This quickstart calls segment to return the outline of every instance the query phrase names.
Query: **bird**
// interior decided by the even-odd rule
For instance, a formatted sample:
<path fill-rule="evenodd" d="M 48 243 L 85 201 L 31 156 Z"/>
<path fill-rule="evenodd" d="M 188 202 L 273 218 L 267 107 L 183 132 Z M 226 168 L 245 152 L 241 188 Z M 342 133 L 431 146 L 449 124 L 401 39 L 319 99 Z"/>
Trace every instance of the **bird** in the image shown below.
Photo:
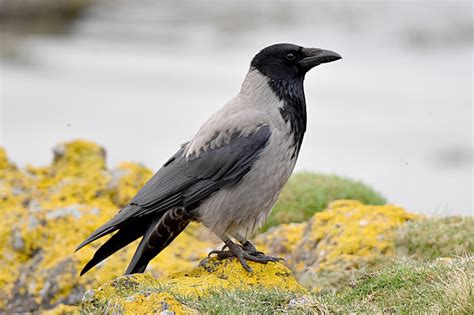
<path fill-rule="evenodd" d="M 282 189 L 292 173 L 300 151 L 307 124 L 306 102 L 303 83 L 307 72 L 319 65 L 342 59 L 341 55 L 333 51 L 317 48 L 309 48 L 287 43 L 279 43 L 263 48 L 253 57 L 239 93 L 216 112 L 203 124 L 191 140 L 182 145 L 179 149 L 151 178 L 124 207 L 119 210 L 110 220 L 98 228 L 77 247 L 76 251 L 106 235 L 114 233 L 107 241 L 100 246 L 81 272 L 81 276 L 103 260 L 134 241 L 142 238 L 124 274 L 143 273 L 150 261 L 166 247 L 193 221 L 199 222 L 220 238 L 225 245 L 222 249 L 211 251 L 220 259 L 232 257 L 238 260 L 245 270 L 252 272 L 247 260 L 265 264 L 281 258 L 266 255 L 258 250 L 248 239 L 266 220 Z"/>

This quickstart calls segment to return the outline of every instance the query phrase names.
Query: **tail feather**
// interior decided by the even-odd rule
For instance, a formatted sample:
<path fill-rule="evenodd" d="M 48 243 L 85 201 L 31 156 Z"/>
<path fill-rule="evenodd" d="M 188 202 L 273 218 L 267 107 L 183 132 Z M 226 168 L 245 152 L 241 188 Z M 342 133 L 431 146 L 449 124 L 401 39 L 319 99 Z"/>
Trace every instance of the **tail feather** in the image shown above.
<path fill-rule="evenodd" d="M 75 249 L 75 253 L 76 252 L 85 246 L 98 239 L 106 235 L 114 232 L 118 230 L 127 225 L 133 224 L 133 221 L 130 220 L 130 215 L 126 215 L 132 213 L 133 213 L 133 209 L 130 208 L 135 206 L 133 205 L 129 205 L 124 208 L 115 216 L 110 220 L 106 223 L 97 229 L 85 240 Z"/>
<path fill-rule="evenodd" d="M 144 272 L 150 260 L 154 258 L 158 254 L 175 239 L 178 234 L 180 234 L 189 223 L 190 219 L 189 215 L 184 208 L 174 208 L 167 211 L 161 218 L 150 225 L 139 245 L 125 273 L 125 274 L 140 273 Z"/>
<path fill-rule="evenodd" d="M 81 276 L 87 272 L 96 265 L 108 257 L 122 248 L 126 246 L 140 237 L 144 235 L 149 224 L 148 222 L 139 222 L 119 230 L 96 251 L 92 259 L 85 265 L 80 274 Z"/>

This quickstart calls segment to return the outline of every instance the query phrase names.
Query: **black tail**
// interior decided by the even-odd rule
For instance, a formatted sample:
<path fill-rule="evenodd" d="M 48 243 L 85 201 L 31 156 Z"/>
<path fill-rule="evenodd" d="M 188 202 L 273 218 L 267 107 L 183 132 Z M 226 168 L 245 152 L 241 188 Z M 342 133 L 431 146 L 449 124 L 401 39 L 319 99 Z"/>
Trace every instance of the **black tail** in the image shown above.
<path fill-rule="evenodd" d="M 121 229 L 116 233 L 99 248 L 95 253 L 92 259 L 85 265 L 80 274 L 81 276 L 91 269 L 93 267 L 117 251 L 126 246 L 140 237 L 144 235 L 150 224 L 148 220 L 139 222 L 125 227 Z"/>
<path fill-rule="evenodd" d="M 184 208 L 174 208 L 167 211 L 159 220 L 155 220 L 149 227 L 139 245 L 125 273 L 125 274 L 140 273 L 144 272 L 150 260 L 154 258 L 158 254 L 175 239 L 177 235 L 181 233 L 190 221 L 190 217 Z"/>
<path fill-rule="evenodd" d="M 85 240 L 75 249 L 76 252 L 83 247 L 96 240 L 104 236 L 122 228 L 133 223 L 131 218 L 134 213 L 135 208 L 139 208 L 138 206 L 132 205 L 128 205 L 120 211 L 109 221 L 97 229 Z"/>

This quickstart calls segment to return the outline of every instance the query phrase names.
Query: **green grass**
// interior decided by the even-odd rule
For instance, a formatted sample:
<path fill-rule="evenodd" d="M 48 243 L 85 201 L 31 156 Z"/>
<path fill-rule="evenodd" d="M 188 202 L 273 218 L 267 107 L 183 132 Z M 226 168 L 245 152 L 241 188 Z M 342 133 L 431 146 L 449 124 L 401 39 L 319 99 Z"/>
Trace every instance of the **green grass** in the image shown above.
<path fill-rule="evenodd" d="M 201 314 L 334 314 L 363 313 L 378 314 L 385 313 L 408 314 L 474 314 L 474 257 L 459 257 L 451 260 L 436 260 L 431 262 L 406 260 L 393 261 L 384 268 L 374 272 L 366 272 L 360 275 L 348 285 L 334 292 L 315 293 L 311 292 L 303 294 L 281 291 L 276 288 L 272 290 L 256 288 L 252 290 L 240 291 L 218 291 L 199 298 L 176 296 L 177 300 Z M 113 313 L 108 304 L 90 304 L 82 309 L 82 314 Z M 161 292 L 163 288 L 149 288 L 149 292 Z"/>
<path fill-rule="evenodd" d="M 369 273 L 362 276 L 349 287 L 339 292 L 319 296 L 317 300 L 331 312 L 393 313 L 406 314 L 419 313 L 440 314 L 472 314 L 474 310 L 474 258 L 459 258 L 446 262 L 441 260 L 433 262 L 398 261 L 391 266 L 373 274 Z"/>
<path fill-rule="evenodd" d="M 361 182 L 332 175 L 325 175 L 305 172 L 293 175 L 283 190 L 278 201 L 274 207 L 265 226 L 261 229 L 264 231 L 273 226 L 283 223 L 298 222 L 302 222 L 308 219 L 315 213 L 324 210 L 332 200 L 347 199 L 358 200 L 366 204 L 379 205 L 385 204 L 386 200 L 382 196 L 372 189 Z"/>
<path fill-rule="evenodd" d="M 309 292 L 305 294 L 257 288 L 244 291 L 233 291 L 221 290 L 199 298 L 174 295 L 178 301 L 201 314 L 334 314 L 361 313 L 378 314 L 385 313 L 408 314 L 474 314 L 474 250 L 473 245 L 474 217 L 449 217 L 447 218 L 431 218 L 416 222 L 407 223 L 399 229 L 396 238 L 396 259 L 383 256 L 361 264 L 361 269 L 346 273 L 319 275 L 317 280 L 323 289 L 320 293 Z M 114 310 L 105 299 L 94 303 L 87 303 L 81 307 L 84 314 L 110 313 Z M 118 291 L 120 296 L 127 296 L 141 291 L 153 292 L 170 291 L 165 287 L 147 287 L 139 289 L 133 283 Z"/>
<path fill-rule="evenodd" d="M 348 271 L 336 270 L 331 273 L 317 275 L 318 286 L 322 288 L 321 293 L 309 292 L 304 294 L 256 288 L 244 291 L 217 291 L 209 295 L 198 298 L 175 296 L 178 301 L 202 314 L 346 314 L 350 313 L 379 314 L 385 313 L 406 314 L 474 314 L 474 217 L 448 217 L 446 218 L 428 218 L 420 221 L 406 223 L 398 229 L 395 237 L 396 259 L 388 256 L 380 256 L 368 261 L 361 262 L 359 270 Z M 325 208 L 330 201 L 337 199 L 356 199 L 368 204 L 382 204 L 386 201 L 374 191 L 360 183 L 338 177 L 303 173 L 294 176 L 284 191 L 275 211 L 272 225 L 281 222 L 298 222 L 306 219 L 316 212 Z M 109 304 L 101 303 L 82 308 L 83 313 L 93 314 L 110 311 Z M 146 290 L 159 292 L 167 288 L 152 287 Z M 131 293 L 127 290 L 120 294 L 127 295 Z M 298 216 L 299 211 L 304 213 Z"/>
<path fill-rule="evenodd" d="M 395 236 L 395 256 L 399 259 L 421 261 L 432 261 L 438 258 L 449 258 L 474 256 L 474 217 L 457 217 L 433 218 L 427 218 L 420 221 L 415 221 L 407 222 L 398 229 Z M 370 272 L 377 272 L 386 268 L 393 263 L 393 259 L 389 256 L 377 256 L 367 260 L 361 259 L 356 270 L 329 270 L 319 273 L 317 281 L 318 285 L 325 291 L 333 291 L 348 286 L 350 281 L 359 275 Z"/>
<path fill-rule="evenodd" d="M 304 295 L 274 290 L 262 290 L 223 292 L 218 292 L 197 300 L 180 299 L 183 303 L 203 314 L 306 314 L 359 313 L 436 314 L 472 314 L 474 310 L 474 258 L 458 258 L 448 262 L 441 261 L 431 262 L 397 261 L 389 267 L 374 273 L 366 273 L 362 275 L 349 286 L 332 293 L 311 293 Z"/>
<path fill-rule="evenodd" d="M 196 300 L 181 300 L 188 306 L 198 311 L 199 314 L 274 314 L 291 313 L 295 314 L 312 312 L 317 313 L 320 307 L 312 297 L 305 298 L 311 300 L 312 304 L 306 303 L 304 306 L 296 302 L 302 299 L 302 295 L 298 295 L 294 293 L 276 290 L 260 289 L 247 291 L 220 291 Z"/>
<path fill-rule="evenodd" d="M 398 255 L 408 256 L 413 259 L 420 260 L 433 259 L 439 257 L 450 257 L 470 255 L 474 254 L 474 217 L 458 217 L 435 218 L 431 218 L 421 221 L 407 223 L 398 230 L 396 242 L 397 251 Z"/>

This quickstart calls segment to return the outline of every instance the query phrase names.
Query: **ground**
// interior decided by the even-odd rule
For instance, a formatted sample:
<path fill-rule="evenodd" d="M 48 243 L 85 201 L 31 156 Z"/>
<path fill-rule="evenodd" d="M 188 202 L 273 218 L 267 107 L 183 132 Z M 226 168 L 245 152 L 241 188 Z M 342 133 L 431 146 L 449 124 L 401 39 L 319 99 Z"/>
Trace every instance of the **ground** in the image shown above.
<path fill-rule="evenodd" d="M 282 194 L 268 224 L 255 237 L 256 246 L 267 253 L 285 258 L 283 263 L 253 266 L 256 274 L 250 275 L 235 261 L 209 261 L 205 268 L 197 266 L 210 250 L 220 246 L 216 239 L 197 224 L 193 224 L 152 262 L 144 275 L 121 278 L 136 243 L 103 262 L 82 277 L 77 274 L 101 243 L 97 242 L 74 254 L 75 247 L 95 229 L 126 203 L 153 173 L 138 163 L 125 162 L 111 170 L 105 165 L 105 150 L 94 143 L 79 140 L 57 145 L 51 165 L 19 169 L 9 160 L 5 151 L 0 148 L 0 244 L 0 312 L 38 312 L 50 314 L 78 313 L 81 306 L 84 312 L 104 312 L 104 304 L 111 307 L 105 311 L 121 310 L 127 313 L 145 312 L 206 313 L 270 313 L 279 312 L 314 313 L 359 311 L 364 312 L 403 312 L 405 307 L 413 312 L 473 313 L 473 289 L 474 217 L 427 218 L 413 214 L 398 206 L 385 204 L 385 199 L 362 183 L 333 176 L 305 173 L 294 176 Z"/>
<path fill-rule="evenodd" d="M 290 271 L 279 263 L 270 263 L 266 266 L 252 264 L 255 274 L 248 274 L 236 261 L 212 262 L 215 266 L 209 271 L 202 266 L 188 274 L 182 273 L 158 280 L 144 274 L 122 277 L 106 284 L 96 290 L 86 293 L 82 306 L 82 311 L 87 314 L 106 313 L 140 314 L 167 310 L 179 314 L 195 314 L 199 313 L 212 314 L 268 314 L 289 312 L 315 314 L 344 313 L 393 313 L 470 314 L 474 311 L 473 296 L 474 281 L 472 276 L 474 271 L 474 258 L 456 258 L 454 259 L 439 259 L 429 263 L 394 261 L 383 270 L 363 275 L 345 287 L 333 292 L 319 293 L 303 289 L 290 275 Z M 183 287 L 189 288 L 198 287 L 195 291 L 183 290 Z"/>

